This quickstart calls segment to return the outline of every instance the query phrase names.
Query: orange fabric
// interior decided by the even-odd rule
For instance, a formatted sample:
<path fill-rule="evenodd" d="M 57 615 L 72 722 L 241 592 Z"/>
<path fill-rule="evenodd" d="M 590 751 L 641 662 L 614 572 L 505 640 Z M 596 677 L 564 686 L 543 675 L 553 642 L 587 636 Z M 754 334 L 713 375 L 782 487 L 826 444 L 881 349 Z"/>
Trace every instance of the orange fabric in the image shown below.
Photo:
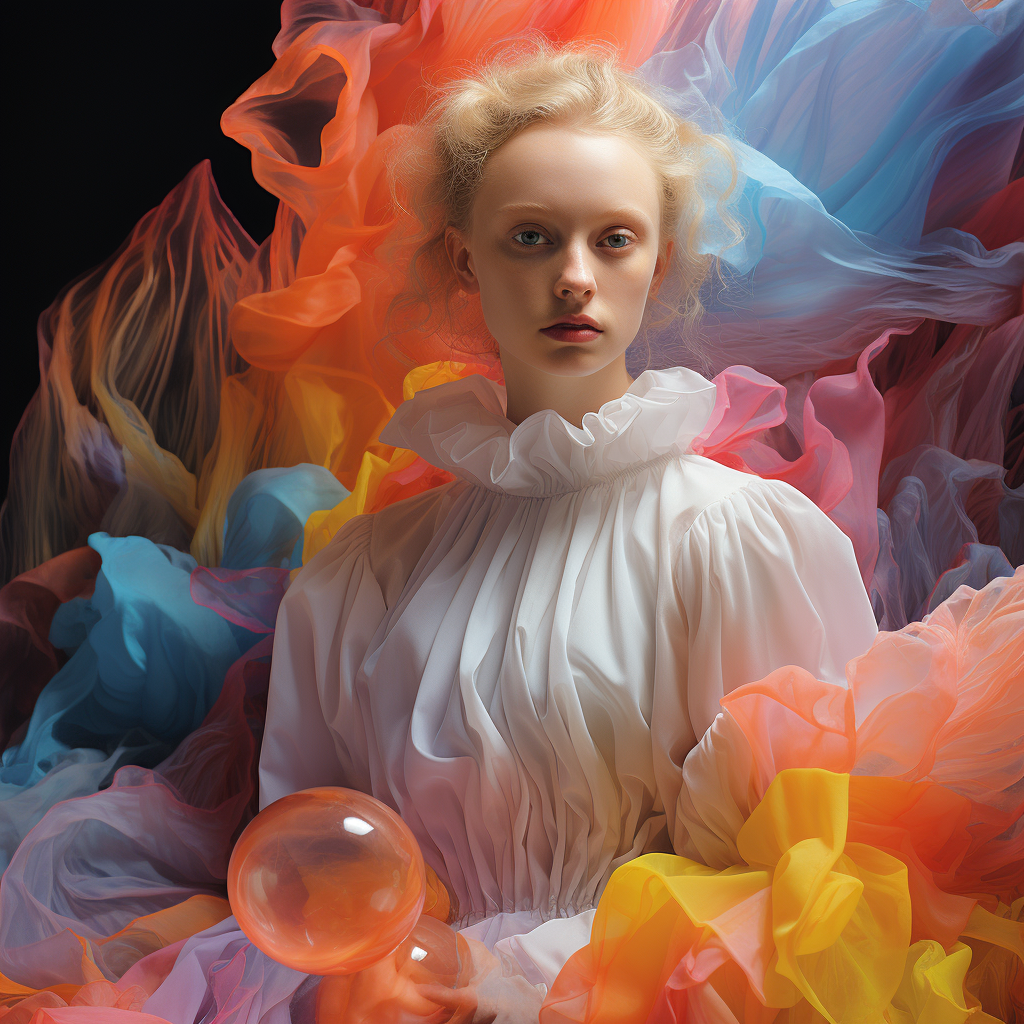
<path fill-rule="evenodd" d="M 69 1003 L 60 995 L 52 991 L 43 991 L 24 999 L 11 1009 L 0 1009 L 0 1020 L 7 1024 L 127 1024 L 170 1024 L 164 1018 L 140 1011 L 149 996 L 148 992 L 136 985 L 123 990 L 109 981 L 96 981 L 81 987 Z"/>
<path fill-rule="evenodd" d="M 947 792 L 932 791 L 926 799 L 944 805 L 959 823 L 955 836 L 945 812 L 931 818 L 960 852 L 934 864 L 948 893 L 992 893 L 1010 902 L 1024 893 L 1024 881 L 1014 863 L 1024 859 L 1023 799 L 1018 784 L 1024 765 L 1018 741 L 1024 702 L 1018 683 L 1024 652 L 1024 568 L 1010 578 L 998 578 L 980 592 L 964 587 L 921 623 L 913 623 L 895 633 L 880 633 L 870 649 L 847 666 L 849 689 L 818 681 L 800 668 L 784 667 L 760 681 L 738 688 L 722 700 L 723 709 L 738 724 L 753 756 L 749 798 L 754 806 L 777 773 L 791 767 L 817 767 L 858 776 L 885 776 L 876 784 L 895 799 L 895 780 L 940 783 Z M 914 828 L 915 842 L 925 842 L 923 829 Z"/>
<path fill-rule="evenodd" d="M 453 908 L 450 894 L 433 869 L 429 865 L 425 865 L 425 884 L 426 890 L 423 914 L 449 924 L 457 913 L 457 907 Z"/>
<path fill-rule="evenodd" d="M 125 455 L 127 479 L 157 491 L 193 533 L 191 553 L 203 565 L 219 564 L 227 499 L 246 474 L 260 469 L 309 462 L 327 467 L 352 491 L 366 452 L 388 463 L 393 453 L 376 440 L 390 410 L 400 401 L 409 366 L 452 357 L 452 339 L 410 331 L 385 339 L 384 317 L 400 281 L 377 248 L 395 225 L 385 173 L 387 155 L 423 111 L 425 80 L 440 82 L 487 56 L 497 41 L 536 32 L 554 41 L 594 38 L 613 42 L 630 65 L 642 64 L 668 24 L 674 0 L 555 0 L 423 0 L 399 22 L 321 20 L 305 26 L 280 46 L 275 64 L 223 113 L 224 133 L 250 149 L 255 179 L 281 201 L 274 233 L 258 250 L 218 197 L 208 162 L 202 163 L 136 227 L 126 244 L 104 267 L 71 286 L 46 327 L 54 343 L 40 408 L 18 441 L 28 452 L 96 445 L 97 422 L 80 403 L 74 375 L 85 366 L 93 405 L 101 412 L 110 452 Z M 14 555 L 14 575 L 55 554 L 45 519 L 72 494 L 82 528 L 95 529 L 110 497 L 69 462 L 67 479 L 38 475 L 27 462 L 11 487 L 24 540 Z M 169 394 L 166 368 L 177 359 L 211 368 L 187 381 L 187 406 L 197 412 L 176 424 L 173 438 L 153 432 Z M 155 280 L 146 314 L 157 329 L 139 331 L 129 297 L 140 280 Z M 425 474 L 426 486 L 439 482 L 420 466 L 400 486 L 419 486 L 412 477 Z M 179 235 L 182 217 L 196 221 L 186 243 Z M 177 313 L 193 305 L 201 312 L 193 323 Z"/>
<path fill-rule="evenodd" d="M 729 729 L 716 722 L 724 746 L 711 748 L 732 765 L 750 765 L 745 805 L 736 808 L 745 820 L 734 838 L 738 861 L 719 872 L 687 858 L 663 854 L 643 856 L 616 870 L 601 897 L 589 944 L 571 957 L 547 994 L 541 1023 L 710 1020 L 717 1022 L 888 1020 L 889 1024 L 957 1024 L 1010 1018 L 1024 1005 L 1021 782 L 1024 772 L 1019 730 L 1024 708 L 1019 669 L 1024 663 L 1024 568 L 1013 577 L 994 580 L 980 592 L 964 587 L 922 622 L 879 636 L 868 652 L 848 665 L 849 689 L 822 682 L 791 666 L 731 692 L 722 702 Z M 744 799 L 742 777 L 720 790 L 720 799 Z M 714 806 L 715 828 L 734 818 Z"/>
<path fill-rule="evenodd" d="M 32 1018 L 30 1024 L 172 1024 L 165 1019 L 152 1014 L 126 1009 L 110 1007 L 101 1004 L 96 1006 L 70 1006 L 63 1008 L 39 1009 Z"/>

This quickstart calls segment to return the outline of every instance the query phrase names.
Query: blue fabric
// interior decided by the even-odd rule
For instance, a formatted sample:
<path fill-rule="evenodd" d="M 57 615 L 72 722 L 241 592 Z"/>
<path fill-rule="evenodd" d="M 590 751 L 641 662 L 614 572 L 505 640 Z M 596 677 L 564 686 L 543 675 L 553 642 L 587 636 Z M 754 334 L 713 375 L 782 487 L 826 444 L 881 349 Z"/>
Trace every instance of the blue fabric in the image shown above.
<path fill-rule="evenodd" d="M 114 538 L 100 532 L 89 537 L 89 544 L 103 557 L 93 596 L 70 602 L 57 610 L 50 635 L 55 645 L 67 649 L 79 644 L 70 659 L 42 691 L 21 744 L 4 752 L 0 783 L 17 788 L 37 782 L 59 757 L 75 746 L 111 750 L 129 730 L 142 728 L 156 746 L 174 745 L 199 725 L 216 698 L 228 667 L 261 637 L 230 624 L 210 610 L 192 602 L 188 580 L 197 563 L 190 555 L 140 537 Z"/>
<path fill-rule="evenodd" d="M 301 566 L 301 546 L 305 522 L 313 511 L 331 509 L 341 502 L 349 493 L 328 470 L 319 466 L 305 464 L 294 467 L 259 470 L 246 477 L 236 488 L 229 500 L 225 521 L 223 551 L 220 568 L 245 569 L 265 566 L 295 568 Z"/>
<path fill-rule="evenodd" d="M 884 330 L 926 318 L 981 325 L 1002 322 L 1016 310 L 1024 271 L 1024 243 L 990 252 L 961 227 L 986 199 L 1005 187 L 1024 121 L 1024 0 L 1006 0 L 993 9 L 970 12 L 959 0 L 854 0 L 844 3 L 773 0 L 723 0 L 709 19 L 707 1 L 681 6 L 675 25 L 640 72 L 679 114 L 733 139 L 741 172 L 737 192 L 725 207 L 746 231 L 743 242 L 734 246 L 708 192 L 710 232 L 702 248 L 723 258 L 725 288 L 713 281 L 705 297 L 709 310 L 698 339 L 683 337 L 675 326 L 655 327 L 629 352 L 632 371 L 644 368 L 650 344 L 651 366 L 693 365 L 710 375 L 739 362 L 779 379 L 855 355 Z M 723 182 L 730 170 L 721 160 L 713 181 Z M 680 283 L 668 279 L 662 292 L 670 298 Z M 734 29 L 749 16 L 745 33 Z"/>
<path fill-rule="evenodd" d="M 57 610 L 50 632 L 51 642 L 71 656 L 42 691 L 21 742 L 4 751 L 0 770 L 0 865 L 5 865 L 24 834 L 55 802 L 97 790 L 124 763 L 153 767 L 202 722 L 219 695 L 228 667 L 266 635 L 233 624 L 191 598 L 190 577 L 197 564 L 192 555 L 141 537 L 115 537 L 96 532 L 88 544 L 102 556 L 102 566 L 92 596 L 67 602 Z M 349 493 L 324 468 L 302 465 L 293 468 L 256 471 L 240 483 L 229 502 L 225 531 L 224 567 L 239 569 L 300 565 L 304 522 L 314 510 L 333 507 Z"/>

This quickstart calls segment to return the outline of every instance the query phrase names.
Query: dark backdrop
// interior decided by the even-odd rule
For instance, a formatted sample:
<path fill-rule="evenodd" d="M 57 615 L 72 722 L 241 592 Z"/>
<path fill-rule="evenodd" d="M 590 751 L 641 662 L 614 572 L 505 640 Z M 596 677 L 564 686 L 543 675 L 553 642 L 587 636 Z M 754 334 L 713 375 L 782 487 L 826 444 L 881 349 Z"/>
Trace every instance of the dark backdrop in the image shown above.
<path fill-rule="evenodd" d="M 220 113 L 274 63 L 271 45 L 280 25 L 279 3 L 268 0 L 181 0 L 169 6 L 111 0 L 98 4 L 57 0 L 20 9 L 18 31 L 8 24 L 6 48 L 9 178 L 6 225 L 9 255 L 0 433 L 0 500 L 7 492 L 9 443 L 22 412 L 38 384 L 36 321 L 64 284 L 103 261 L 120 244 L 143 214 L 153 207 L 201 160 L 209 157 L 222 198 L 257 243 L 272 231 L 276 201 L 252 180 L 249 151 L 220 133 Z"/>

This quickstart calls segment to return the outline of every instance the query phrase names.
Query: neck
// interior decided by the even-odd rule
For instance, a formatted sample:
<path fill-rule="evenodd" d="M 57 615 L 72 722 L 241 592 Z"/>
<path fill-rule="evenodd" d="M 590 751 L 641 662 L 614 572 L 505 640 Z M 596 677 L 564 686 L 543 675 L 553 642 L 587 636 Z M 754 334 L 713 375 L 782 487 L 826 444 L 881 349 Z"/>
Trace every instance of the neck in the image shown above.
<path fill-rule="evenodd" d="M 625 368 L 625 355 L 593 374 L 578 377 L 557 375 L 542 372 L 504 354 L 501 359 L 507 395 L 507 418 L 517 425 L 537 411 L 552 409 L 566 420 L 579 427 L 585 414 L 597 410 L 606 403 L 622 396 L 634 381 Z"/>

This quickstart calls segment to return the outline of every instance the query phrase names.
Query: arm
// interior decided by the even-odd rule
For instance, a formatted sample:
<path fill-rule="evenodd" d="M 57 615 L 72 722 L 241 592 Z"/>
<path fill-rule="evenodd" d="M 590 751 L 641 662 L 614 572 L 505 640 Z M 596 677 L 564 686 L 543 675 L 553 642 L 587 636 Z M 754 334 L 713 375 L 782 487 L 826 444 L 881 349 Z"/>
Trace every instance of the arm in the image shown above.
<path fill-rule="evenodd" d="M 677 820 L 676 805 L 683 787 L 683 761 L 695 741 L 699 742 L 718 715 L 720 698 L 742 684 L 759 680 L 782 666 L 797 665 L 823 681 L 845 685 L 845 664 L 868 649 L 878 631 L 851 542 L 811 500 L 787 484 L 751 477 L 740 489 L 701 511 L 683 536 L 677 568 L 677 586 L 686 622 L 686 663 L 677 684 L 657 691 L 654 721 L 655 757 L 667 757 L 659 776 L 668 781 L 664 795 L 674 849 L 683 851 L 687 837 Z M 692 737 L 687 744 L 678 743 L 680 733 Z M 729 758 L 718 758 L 717 764 L 728 766 Z"/>
<path fill-rule="evenodd" d="M 316 786 L 345 784 L 338 739 L 330 726 L 344 714 L 343 706 L 350 681 L 386 611 L 381 591 L 371 570 L 367 553 L 372 518 L 359 516 L 344 533 L 306 565 L 287 592 L 277 616 L 266 723 L 259 768 L 261 808 L 287 794 Z"/>

